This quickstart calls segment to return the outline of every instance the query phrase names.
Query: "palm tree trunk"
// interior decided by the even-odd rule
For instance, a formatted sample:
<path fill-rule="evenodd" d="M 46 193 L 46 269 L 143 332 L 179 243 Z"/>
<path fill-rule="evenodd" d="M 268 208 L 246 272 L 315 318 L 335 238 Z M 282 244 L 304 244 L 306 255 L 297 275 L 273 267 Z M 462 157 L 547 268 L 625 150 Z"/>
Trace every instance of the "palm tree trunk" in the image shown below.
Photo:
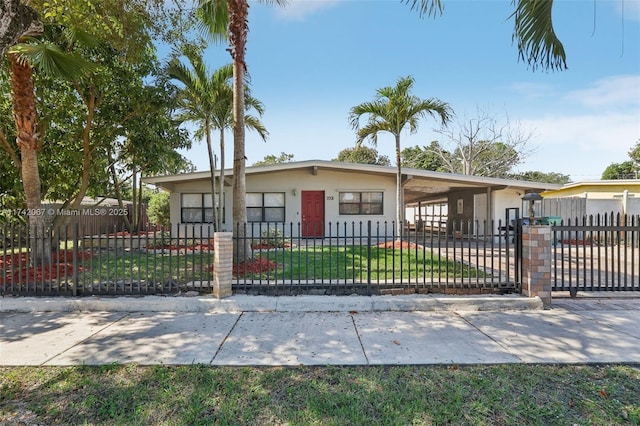
<path fill-rule="evenodd" d="M 45 212 L 42 207 L 41 194 L 41 182 L 39 173 L 37 152 L 38 148 L 37 115 L 31 65 L 19 60 L 15 54 L 10 54 L 11 70 L 11 80 L 14 120 L 16 125 L 17 143 L 21 153 L 21 172 L 27 207 L 29 214 L 28 218 L 30 230 L 31 260 L 32 264 L 50 264 L 51 254 L 50 239 L 45 228 Z"/>
<path fill-rule="evenodd" d="M 220 174 L 219 183 L 218 200 L 219 212 L 217 217 L 218 223 L 217 230 L 222 230 L 222 226 L 224 211 L 223 207 L 224 205 L 224 190 L 225 168 L 224 131 L 223 127 L 220 130 Z M 215 210 L 215 204 L 214 207 Z"/>
<path fill-rule="evenodd" d="M 207 119 L 205 123 L 206 142 L 207 144 L 209 161 L 210 167 L 211 193 L 213 221 L 214 232 L 218 230 L 217 225 L 217 219 L 215 205 L 215 165 L 215 161 L 212 147 L 211 134 L 211 129 L 210 124 Z"/>
<path fill-rule="evenodd" d="M 245 227 L 246 223 L 246 190 L 245 167 L 245 129 L 244 116 L 245 112 L 244 99 L 244 79 L 246 70 L 245 55 L 248 26 L 248 10 L 249 6 L 247 0 L 228 0 L 229 24 L 229 38 L 233 60 L 233 116 L 234 120 L 233 127 L 234 135 L 233 194 L 233 226 L 237 236 L 234 240 L 234 257 L 237 262 L 241 262 L 251 258 L 252 254 L 250 243 L 246 237 Z"/>
<path fill-rule="evenodd" d="M 398 233 L 401 237 L 404 229 L 403 209 L 402 182 L 401 160 L 400 143 L 400 136 L 395 134 L 395 144 L 397 172 L 396 193 L 396 224 L 398 231 Z"/>

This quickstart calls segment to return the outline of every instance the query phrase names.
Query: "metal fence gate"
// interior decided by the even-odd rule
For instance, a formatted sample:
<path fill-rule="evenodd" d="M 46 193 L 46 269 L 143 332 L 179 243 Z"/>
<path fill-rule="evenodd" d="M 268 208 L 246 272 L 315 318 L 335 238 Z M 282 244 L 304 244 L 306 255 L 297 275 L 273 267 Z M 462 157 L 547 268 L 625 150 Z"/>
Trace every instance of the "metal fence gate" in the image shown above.
<path fill-rule="evenodd" d="M 569 291 L 573 296 L 578 291 L 640 291 L 640 216 L 616 215 L 612 214 L 585 217 L 581 220 L 568 221 L 552 227 L 552 269 L 552 291 Z"/>

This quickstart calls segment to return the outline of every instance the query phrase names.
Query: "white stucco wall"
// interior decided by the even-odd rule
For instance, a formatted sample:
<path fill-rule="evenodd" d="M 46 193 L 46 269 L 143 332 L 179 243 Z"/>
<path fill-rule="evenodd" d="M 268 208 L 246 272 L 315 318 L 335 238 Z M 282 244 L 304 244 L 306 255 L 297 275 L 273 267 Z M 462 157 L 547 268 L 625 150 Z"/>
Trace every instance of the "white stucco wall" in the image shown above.
<path fill-rule="evenodd" d="M 527 213 L 522 211 L 522 191 L 510 189 L 501 190 L 492 192 L 493 201 L 492 206 L 492 216 L 494 219 L 494 227 L 493 231 L 497 232 L 501 222 L 502 226 L 506 225 L 505 221 L 508 219 L 505 216 L 506 208 L 513 208 L 515 207 L 520 208 L 520 217 L 525 216 Z"/>
<path fill-rule="evenodd" d="M 301 213 L 302 191 L 324 191 L 325 215 L 325 228 L 328 229 L 330 222 L 333 230 L 339 221 L 343 234 L 345 221 L 350 224 L 347 228 L 350 236 L 351 222 L 366 222 L 371 220 L 375 226 L 376 222 L 384 223 L 386 220 L 391 231 L 391 223 L 395 217 L 395 176 L 377 176 L 365 174 L 324 170 L 320 169 L 314 175 L 311 169 L 305 169 L 259 174 L 246 174 L 247 192 L 283 192 L 285 196 L 285 223 L 294 223 L 294 230 L 301 219 Z M 383 215 L 339 215 L 339 192 L 360 192 L 362 191 L 379 191 L 383 193 Z M 176 184 L 170 198 L 171 206 L 171 224 L 180 224 L 180 207 L 181 193 L 210 193 L 210 184 L 205 180 L 200 181 Z M 225 230 L 231 230 L 230 225 L 232 221 L 232 187 L 225 187 Z M 284 228 L 289 229 L 288 225 Z"/>

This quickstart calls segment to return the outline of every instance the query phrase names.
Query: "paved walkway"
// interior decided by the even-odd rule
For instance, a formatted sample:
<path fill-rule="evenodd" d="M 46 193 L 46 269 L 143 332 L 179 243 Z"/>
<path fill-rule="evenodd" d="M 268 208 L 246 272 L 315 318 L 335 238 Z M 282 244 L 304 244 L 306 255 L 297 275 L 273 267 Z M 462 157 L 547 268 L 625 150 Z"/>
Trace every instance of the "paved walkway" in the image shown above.
<path fill-rule="evenodd" d="M 202 297 L 85 298 L 78 299 L 0 298 L 0 365 L 62 365 L 124 363 L 140 364 L 281 365 L 473 364 L 519 363 L 640 363 L 640 298 L 596 298 L 555 299 L 551 309 L 543 310 L 539 300 L 517 296 L 459 297 L 406 296 L 342 297 L 323 296 L 267 297 L 238 295 L 224 300 Z"/>

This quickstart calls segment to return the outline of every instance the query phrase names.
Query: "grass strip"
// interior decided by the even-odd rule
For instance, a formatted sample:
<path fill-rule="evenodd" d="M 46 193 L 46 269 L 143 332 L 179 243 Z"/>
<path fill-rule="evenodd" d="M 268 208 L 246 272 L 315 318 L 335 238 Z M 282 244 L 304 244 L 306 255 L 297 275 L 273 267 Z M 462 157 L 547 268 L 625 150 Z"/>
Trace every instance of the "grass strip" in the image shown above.
<path fill-rule="evenodd" d="M 0 424 L 183 425 L 373 425 L 436 425 L 445 424 L 468 425 L 548 425 L 552 424 L 585 425 L 640 425 L 640 370 L 623 365 L 579 366 L 528 365 L 450 366 L 301 367 L 289 368 L 269 367 L 143 366 L 129 365 L 0 368 Z"/>

